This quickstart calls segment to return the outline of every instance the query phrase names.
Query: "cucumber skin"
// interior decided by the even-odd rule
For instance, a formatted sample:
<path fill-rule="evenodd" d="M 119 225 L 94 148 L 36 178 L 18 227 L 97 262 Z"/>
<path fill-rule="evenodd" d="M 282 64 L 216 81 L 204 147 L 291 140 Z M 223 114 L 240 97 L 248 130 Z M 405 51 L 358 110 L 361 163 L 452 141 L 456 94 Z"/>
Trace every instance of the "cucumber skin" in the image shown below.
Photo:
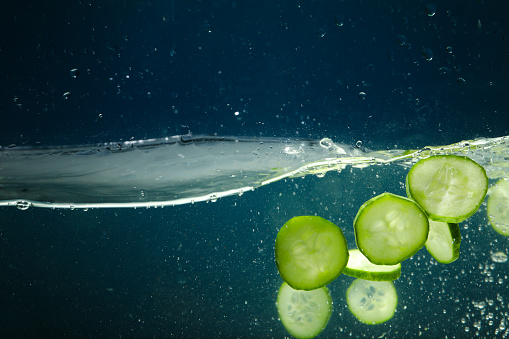
<path fill-rule="evenodd" d="M 415 201 L 421 208 L 428 217 L 430 219 L 435 221 L 451 223 L 459 223 L 467 219 L 476 213 L 484 200 L 488 191 L 488 180 L 485 169 L 475 161 L 466 156 L 461 156 L 450 154 L 445 155 L 434 155 L 420 160 L 415 164 L 412 167 L 406 177 L 405 182 L 406 191 L 407 197 Z M 412 197 L 411 190 L 409 183 L 409 177 L 412 172 L 416 167 L 420 161 L 426 160 L 432 158 L 437 158 L 439 157 L 459 158 L 468 161 L 474 165 L 482 169 L 483 172 L 486 179 L 486 185 L 482 199 L 479 199 L 479 202 L 475 208 L 471 212 L 461 216 L 453 217 L 444 216 L 435 214 L 425 210 L 419 203 L 419 202 Z"/>
<path fill-rule="evenodd" d="M 367 270 L 359 269 L 348 267 L 350 260 L 356 256 L 356 252 L 358 252 L 365 258 L 360 250 L 356 249 L 351 249 L 353 250 L 349 250 L 349 261 L 344 269 L 342 273 L 349 276 L 365 280 L 374 281 L 393 281 L 398 279 L 401 275 L 401 263 L 396 265 L 398 266 L 395 270 L 391 271 L 380 271 L 376 272 Z"/>
<path fill-rule="evenodd" d="M 398 270 L 395 277 L 393 272 L 373 273 L 365 271 L 356 270 L 345 267 L 342 273 L 348 276 L 365 280 L 374 281 L 393 281 L 398 279 L 401 275 L 401 266 Z"/>

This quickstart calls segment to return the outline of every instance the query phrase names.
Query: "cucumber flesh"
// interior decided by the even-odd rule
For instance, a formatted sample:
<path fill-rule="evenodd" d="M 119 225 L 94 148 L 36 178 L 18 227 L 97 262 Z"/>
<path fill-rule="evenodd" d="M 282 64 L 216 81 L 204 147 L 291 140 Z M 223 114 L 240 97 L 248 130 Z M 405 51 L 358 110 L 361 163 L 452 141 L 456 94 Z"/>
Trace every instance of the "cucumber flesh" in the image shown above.
<path fill-rule="evenodd" d="M 487 205 L 487 210 L 488 218 L 493 229 L 500 234 L 505 236 L 509 236 L 509 182 L 505 179 L 501 179 L 494 185 L 489 189 Z"/>
<path fill-rule="evenodd" d="M 450 263 L 459 258 L 460 250 L 461 238 L 459 225 L 455 223 L 438 222 L 430 220 L 430 226 L 428 239 L 425 245 L 428 251 L 438 262 L 446 264 Z"/>
<path fill-rule="evenodd" d="M 357 279 L 350 286 L 347 291 L 347 302 L 350 312 L 360 321 L 366 324 L 379 324 L 387 321 L 393 317 L 397 306 L 398 300 L 396 290 L 392 282 L 386 281 L 377 282 Z"/>
<path fill-rule="evenodd" d="M 275 250 L 276 265 L 281 276 L 292 288 L 300 290 L 311 290 L 319 288 L 331 282 L 339 276 L 348 262 L 348 249 L 347 242 L 340 228 L 323 218 L 315 216 L 299 216 L 291 219 L 283 226 L 276 237 Z"/>
<path fill-rule="evenodd" d="M 371 263 L 378 265 L 395 265 L 410 257 L 423 247 L 427 239 L 429 227 L 428 219 L 425 214 L 413 200 L 389 193 L 384 193 L 365 202 L 360 208 L 354 220 L 355 237 L 358 248 Z"/>
<path fill-rule="evenodd" d="M 488 179 L 484 168 L 468 157 L 452 155 L 437 155 L 418 161 L 410 170 L 407 176 L 407 195 L 416 201 L 432 220 L 454 223 L 463 221 L 475 213 L 484 199 L 488 186 Z"/>
<path fill-rule="evenodd" d="M 343 272 L 343 274 L 357 278 L 373 281 L 390 281 L 398 279 L 401 274 L 401 264 L 399 263 L 395 265 L 376 265 L 372 263 L 357 249 L 350 249 L 348 263 Z"/>
<path fill-rule="evenodd" d="M 297 338 L 312 338 L 318 335 L 326 326 L 332 313 L 332 300 L 328 288 L 324 287 L 310 291 L 298 290 L 292 289 L 288 284 L 283 283 L 279 290 L 276 304 L 281 321 L 287 331 L 293 336 Z"/>

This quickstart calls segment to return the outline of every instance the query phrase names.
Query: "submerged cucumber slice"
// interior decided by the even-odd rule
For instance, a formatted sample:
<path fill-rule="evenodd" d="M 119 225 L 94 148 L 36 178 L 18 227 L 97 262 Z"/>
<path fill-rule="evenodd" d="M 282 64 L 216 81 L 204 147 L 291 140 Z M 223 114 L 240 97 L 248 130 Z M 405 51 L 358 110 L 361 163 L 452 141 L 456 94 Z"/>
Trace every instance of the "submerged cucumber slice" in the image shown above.
<path fill-rule="evenodd" d="M 401 264 L 399 263 L 395 265 L 376 265 L 372 263 L 357 249 L 350 249 L 348 263 L 342 273 L 357 278 L 374 281 L 391 281 L 399 278 L 401 274 Z"/>
<path fill-rule="evenodd" d="M 459 258 L 461 240 L 460 229 L 457 223 L 438 222 L 431 220 L 429 220 L 430 226 L 427 242 L 425 244 L 427 250 L 438 262 L 446 264 L 454 261 Z"/>
<path fill-rule="evenodd" d="M 348 248 L 346 240 L 341 229 L 332 223 L 320 217 L 314 216 L 299 216 L 291 219 L 282 227 L 277 236 L 275 246 L 275 254 L 277 267 L 282 279 L 295 289 L 304 290 L 312 290 L 323 286 L 331 282 L 339 276 L 348 262 Z"/>
<path fill-rule="evenodd" d="M 488 218 L 494 230 L 500 234 L 505 236 L 509 236 L 509 183 L 506 179 L 501 179 L 494 185 L 489 189 L 489 195 L 487 203 L 487 210 Z"/>
<path fill-rule="evenodd" d="M 360 321 L 367 324 L 380 324 L 392 318 L 396 309 L 398 301 L 396 290 L 393 283 L 388 281 L 378 282 L 356 279 L 350 286 L 347 291 L 347 301 L 350 312 Z"/>
<path fill-rule="evenodd" d="M 454 223 L 458 223 L 466 219 L 475 213 L 484 199 L 488 188 L 488 180 L 484 168 L 468 157 L 452 155 L 437 155 L 418 161 L 410 170 L 407 177 L 407 195 L 416 201 L 432 220 Z"/>
<path fill-rule="evenodd" d="M 358 248 L 371 263 L 378 265 L 395 265 L 415 254 L 425 243 L 427 239 L 429 226 L 428 219 L 425 214 L 414 201 L 406 198 L 389 193 L 384 193 L 365 202 L 360 208 L 354 220 L 355 237 Z"/>
<path fill-rule="evenodd" d="M 297 338 L 312 338 L 316 336 L 325 328 L 332 313 L 332 300 L 328 288 L 324 287 L 310 291 L 297 290 L 293 289 L 287 284 L 283 283 L 279 290 L 276 304 L 281 321 L 287 331 L 293 336 Z"/>

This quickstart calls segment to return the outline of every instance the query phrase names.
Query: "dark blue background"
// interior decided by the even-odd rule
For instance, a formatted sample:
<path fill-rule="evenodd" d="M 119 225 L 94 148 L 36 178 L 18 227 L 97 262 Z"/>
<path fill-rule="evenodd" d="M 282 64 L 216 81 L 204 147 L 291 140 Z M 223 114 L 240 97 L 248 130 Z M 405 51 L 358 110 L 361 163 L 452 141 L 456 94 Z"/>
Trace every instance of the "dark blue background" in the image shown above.
<path fill-rule="evenodd" d="M 423 1 L 15 1 L 0 6 L 0 145 L 63 145 L 158 137 L 184 133 L 259 136 L 330 138 L 353 145 L 358 139 L 372 149 L 424 147 L 480 137 L 509 135 L 508 100 L 509 79 L 508 6 L 502 1 L 458 1 L 436 2 L 436 15 L 429 16 Z M 319 214 L 342 227 L 352 248 L 353 240 L 352 221 L 359 206 L 375 194 L 389 191 L 403 195 L 404 172 L 398 169 L 368 169 L 277 183 L 240 197 L 231 197 L 212 203 L 151 210 L 97 210 L 83 211 L 0 208 L 0 332 L 9 337 L 282 337 L 286 333 L 278 319 L 274 303 L 280 280 L 273 259 L 273 242 L 280 226 L 294 215 Z M 475 334 L 474 321 L 483 320 L 481 336 L 494 336 L 503 315 L 494 310 L 506 288 L 506 265 L 489 269 L 496 283 L 485 283 L 490 251 L 503 249 L 504 238 L 493 233 L 482 214 L 463 224 L 462 258 L 450 266 L 437 266 L 424 251 L 404 265 L 403 276 L 396 283 L 400 300 L 395 318 L 381 326 L 360 325 L 347 310 L 344 295 L 352 279 L 343 276 L 330 286 L 334 301 L 334 313 L 323 336 L 380 337 L 414 337 L 461 336 Z M 488 312 L 495 312 L 495 323 L 492 327 L 472 302 L 496 300 Z M 422 56 L 424 47 L 434 51 L 430 62 Z M 74 79 L 69 72 L 76 67 L 80 74 Z"/>
<path fill-rule="evenodd" d="M 480 136 L 498 136 L 507 134 L 508 44 L 504 2 L 452 1 L 438 5 L 435 16 L 427 16 L 426 2 L 324 1 L 175 1 L 22 1 L 3 6 L 0 25 L 1 99 L 0 144 L 71 144 L 134 138 L 158 137 L 191 132 L 198 134 L 327 137 L 344 142 L 362 140 L 374 146 L 420 146 L 424 143 L 447 143 Z M 423 47 L 433 50 L 433 59 L 429 62 L 422 57 Z M 79 76 L 73 79 L 68 72 L 79 68 Z M 406 36 L 406 45 L 399 45 L 398 35 Z M 358 98 L 361 91 L 366 93 L 365 101 Z M 62 95 L 71 92 L 67 101 Z"/>

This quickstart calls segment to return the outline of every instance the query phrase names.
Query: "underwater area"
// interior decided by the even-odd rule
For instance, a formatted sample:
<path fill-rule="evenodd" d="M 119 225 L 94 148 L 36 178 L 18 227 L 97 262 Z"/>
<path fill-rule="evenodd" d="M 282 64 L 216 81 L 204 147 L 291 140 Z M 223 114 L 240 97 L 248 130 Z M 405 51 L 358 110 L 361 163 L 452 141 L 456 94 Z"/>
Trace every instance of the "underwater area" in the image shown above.
<path fill-rule="evenodd" d="M 0 332 L 4 338 L 60 337 L 127 338 L 270 338 L 292 337 L 280 320 L 276 303 L 282 280 L 275 262 L 275 240 L 285 222 L 296 216 L 320 216 L 340 227 L 350 249 L 357 247 L 353 224 L 360 206 L 384 191 L 406 197 L 406 174 L 419 159 L 438 154 L 455 154 L 469 157 L 485 168 L 489 183 L 488 195 L 474 215 L 459 224 L 461 243 L 459 258 L 448 265 L 437 262 L 424 247 L 401 263 L 401 276 L 393 282 L 398 296 L 395 315 L 377 326 L 360 322 L 350 311 L 345 294 L 355 278 L 342 274 L 328 285 L 333 311 L 319 338 L 509 338 L 509 245 L 505 220 L 492 221 L 487 210 L 490 197 L 509 177 L 509 55 L 507 3 L 483 1 L 276 1 L 23 1 L 4 5 L 0 15 L 0 205 Z"/>

